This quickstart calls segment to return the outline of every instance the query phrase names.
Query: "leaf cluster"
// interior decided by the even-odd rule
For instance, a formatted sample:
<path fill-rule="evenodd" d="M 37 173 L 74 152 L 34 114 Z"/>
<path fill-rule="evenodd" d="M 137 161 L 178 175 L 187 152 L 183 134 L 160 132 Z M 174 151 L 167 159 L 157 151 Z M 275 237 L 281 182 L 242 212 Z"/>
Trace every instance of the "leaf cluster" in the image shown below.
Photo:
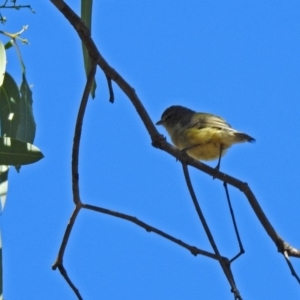
<path fill-rule="evenodd" d="M 22 82 L 19 89 L 14 79 L 10 74 L 6 72 L 6 50 L 2 42 L 0 42 L 0 165 L 15 165 L 18 169 L 21 165 L 33 163 L 41 159 L 43 155 L 35 146 L 31 145 L 34 140 L 36 129 L 36 125 L 33 114 L 32 106 L 33 102 L 31 90 L 26 79 L 25 71 L 23 71 L 22 78 Z"/>

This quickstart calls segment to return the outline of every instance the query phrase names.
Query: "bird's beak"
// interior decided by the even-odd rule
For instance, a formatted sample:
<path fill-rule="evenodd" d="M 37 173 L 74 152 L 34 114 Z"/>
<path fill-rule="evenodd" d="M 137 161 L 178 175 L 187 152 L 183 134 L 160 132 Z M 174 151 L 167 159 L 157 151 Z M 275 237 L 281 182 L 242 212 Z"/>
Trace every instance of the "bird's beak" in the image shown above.
<path fill-rule="evenodd" d="M 163 123 L 163 121 L 161 120 L 157 122 L 156 121 L 156 125 L 162 125 Z"/>

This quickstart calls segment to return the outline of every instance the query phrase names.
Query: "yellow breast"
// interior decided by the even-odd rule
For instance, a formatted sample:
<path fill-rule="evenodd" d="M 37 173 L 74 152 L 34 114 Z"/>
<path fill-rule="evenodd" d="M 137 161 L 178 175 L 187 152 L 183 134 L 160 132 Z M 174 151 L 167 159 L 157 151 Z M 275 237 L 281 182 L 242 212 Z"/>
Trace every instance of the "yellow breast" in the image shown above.
<path fill-rule="evenodd" d="M 235 142 L 234 134 L 227 130 L 223 130 L 215 128 L 207 127 L 202 129 L 192 128 L 185 129 L 180 132 L 172 132 L 172 135 L 169 131 L 173 144 L 177 147 L 182 150 L 187 148 L 187 153 L 194 158 L 198 160 L 213 160 L 219 158 L 221 146 L 223 150 L 221 155 L 225 155 L 227 149 Z"/>

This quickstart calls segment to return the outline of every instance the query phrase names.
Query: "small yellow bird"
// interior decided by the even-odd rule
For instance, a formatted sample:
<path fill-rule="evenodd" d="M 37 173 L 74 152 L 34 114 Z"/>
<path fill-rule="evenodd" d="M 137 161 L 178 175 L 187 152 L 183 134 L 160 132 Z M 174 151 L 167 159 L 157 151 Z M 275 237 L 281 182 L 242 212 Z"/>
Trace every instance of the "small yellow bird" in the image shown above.
<path fill-rule="evenodd" d="M 174 145 L 179 149 L 188 153 L 192 157 L 198 160 L 210 160 L 219 159 L 216 169 L 219 169 L 221 158 L 226 152 L 229 147 L 236 143 L 250 142 L 254 142 L 255 139 L 244 133 L 239 132 L 231 127 L 223 118 L 207 113 L 198 113 L 188 108 L 181 106 L 171 106 L 164 111 L 161 117 L 161 120 L 156 123 L 156 125 L 163 125 L 169 134 Z"/>

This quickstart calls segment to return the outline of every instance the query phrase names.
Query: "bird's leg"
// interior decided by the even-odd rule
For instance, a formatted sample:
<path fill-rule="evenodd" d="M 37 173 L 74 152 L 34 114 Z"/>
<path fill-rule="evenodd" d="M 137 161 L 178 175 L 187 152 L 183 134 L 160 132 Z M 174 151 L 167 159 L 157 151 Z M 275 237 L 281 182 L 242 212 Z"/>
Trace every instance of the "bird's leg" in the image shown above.
<path fill-rule="evenodd" d="M 219 171 L 220 167 L 221 160 L 223 148 L 223 144 L 221 144 L 220 147 L 219 157 L 217 166 L 214 168 Z"/>

